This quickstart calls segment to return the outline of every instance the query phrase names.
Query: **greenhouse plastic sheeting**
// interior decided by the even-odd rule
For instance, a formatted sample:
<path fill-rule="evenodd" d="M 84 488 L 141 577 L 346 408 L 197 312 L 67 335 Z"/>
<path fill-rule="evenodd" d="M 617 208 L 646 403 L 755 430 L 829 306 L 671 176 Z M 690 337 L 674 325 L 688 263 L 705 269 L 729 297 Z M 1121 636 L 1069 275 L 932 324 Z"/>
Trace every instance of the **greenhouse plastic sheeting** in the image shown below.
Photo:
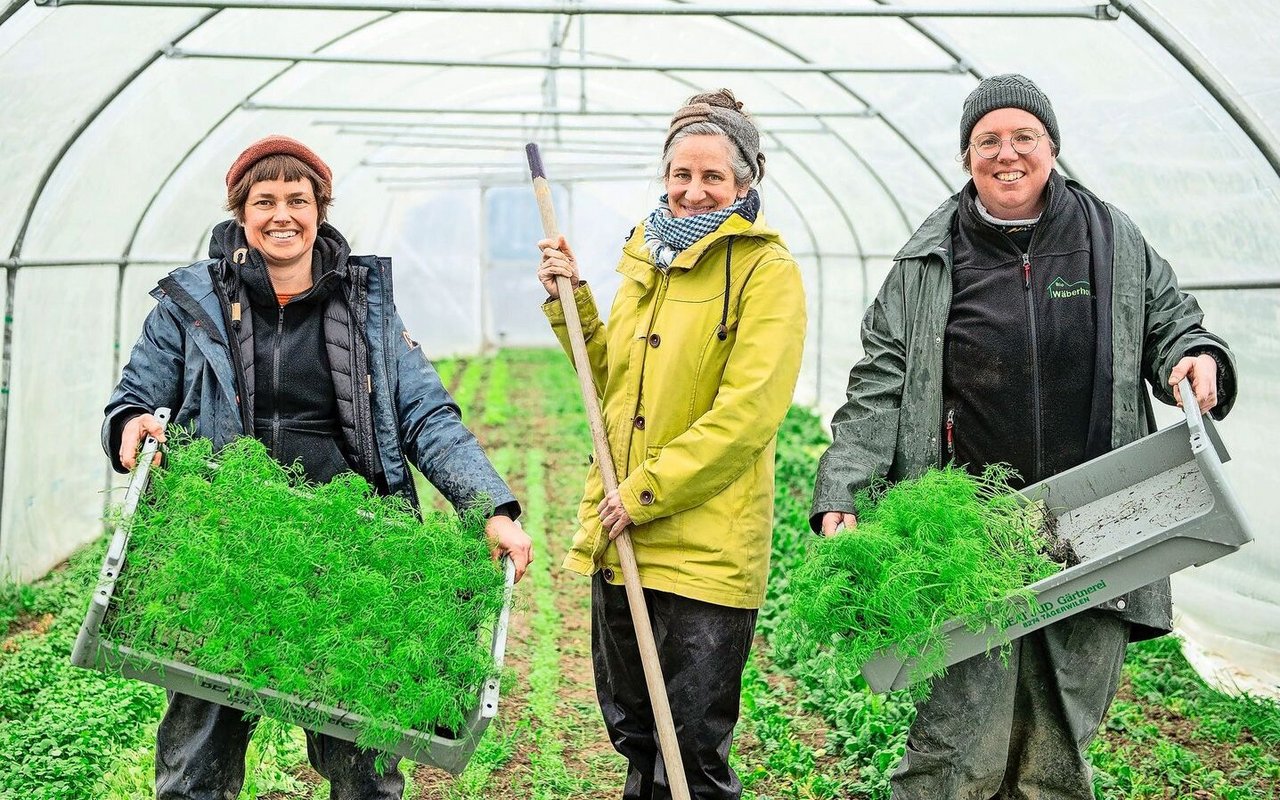
<path fill-rule="evenodd" d="M 1280 451 L 1280 256 L 1280 5 L 1262 0 L 1169 0 L 1084 4 L 1069 0 L 936 0 L 927 7 L 955 15 L 845 17 L 851 11 L 894 12 L 895 3 L 858 0 L 829 5 L 841 14 L 798 16 L 818 6 L 762 0 L 679 4 L 645 0 L 647 10 L 704 8 L 700 15 L 599 13 L 606 3 L 531 4 L 551 13 L 463 12 L 467 3 L 439 0 L 403 12 L 390 0 L 378 7 L 314 10 L 247 0 L 244 8 L 110 5 L 113 0 L 67 0 L 67 5 L 0 4 L 0 255 L 7 269 L 0 291 L 6 310 L 0 433 L 4 448 L 0 520 L 0 572 L 32 580 L 99 532 L 112 478 L 97 444 L 101 408 L 152 302 L 147 293 L 167 270 L 205 255 L 211 226 L 225 217 L 223 175 L 243 146 L 268 133 L 287 133 L 308 142 L 334 168 L 336 200 L 331 217 L 356 251 L 393 257 L 399 308 L 409 329 L 432 357 L 473 354 L 501 345 L 553 345 L 538 306 L 546 296 L 532 275 L 539 232 L 521 146 L 535 139 L 542 147 L 561 220 L 604 312 L 620 281 L 614 270 L 623 236 L 656 204 L 666 116 L 694 91 L 725 84 L 759 115 L 768 174 L 761 188 L 764 212 L 801 261 L 809 312 L 807 347 L 796 399 L 828 416 L 842 400 L 849 368 L 860 354 L 860 320 L 898 250 L 921 219 L 967 180 L 957 160 L 959 106 L 980 77 L 1013 70 L 1032 76 L 1053 99 L 1062 133 L 1060 169 L 1128 213 L 1198 295 L 1210 327 L 1230 340 L 1240 362 L 1240 396 L 1221 432 L 1235 458 L 1227 470 L 1259 535 L 1244 553 L 1176 576 L 1176 602 L 1195 663 L 1223 681 L 1274 691 L 1280 671 L 1280 497 L 1275 453 Z M 646 69 L 556 69 L 582 63 Z M 353 63 L 391 57 L 430 64 Z M 1067 9 L 1084 15 L 1026 16 Z M 342 61 L 294 60 L 311 54 Z"/>

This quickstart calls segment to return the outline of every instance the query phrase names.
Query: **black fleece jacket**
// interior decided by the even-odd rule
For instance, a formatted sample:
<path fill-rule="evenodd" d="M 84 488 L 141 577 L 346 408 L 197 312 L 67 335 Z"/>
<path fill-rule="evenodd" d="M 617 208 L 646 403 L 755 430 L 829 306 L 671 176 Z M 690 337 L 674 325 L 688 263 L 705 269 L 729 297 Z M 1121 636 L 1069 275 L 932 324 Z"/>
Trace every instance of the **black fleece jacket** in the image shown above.
<path fill-rule="evenodd" d="M 350 249 L 342 235 L 328 224 L 319 227 L 313 253 L 311 288 L 280 306 L 261 253 L 248 246 L 243 227 L 231 219 L 213 228 L 209 257 L 221 259 L 228 296 L 242 298 L 242 320 L 228 327 L 239 335 L 245 384 L 241 399 L 247 406 L 254 436 L 266 445 L 273 458 L 286 465 L 299 460 L 309 481 L 324 482 L 356 466 L 345 451 L 338 415 L 337 400 L 325 343 L 324 312 L 326 302 L 343 302 L 340 290 Z"/>
<path fill-rule="evenodd" d="M 1046 208 L 1027 246 L 1020 246 L 1016 239 L 978 216 L 972 186 L 963 194 L 953 227 L 953 298 L 946 331 L 944 363 L 943 461 L 952 460 L 977 472 L 988 463 L 1007 462 L 1020 474 L 1015 486 L 1029 485 L 1109 450 L 1109 418 L 1110 366 L 1109 331 L 1104 331 L 1108 347 L 1099 347 L 1099 281 L 1109 281 L 1110 265 L 1101 263 L 1094 255 L 1112 252 L 1109 216 L 1088 213 L 1092 196 L 1075 193 L 1055 171 L 1048 185 Z M 1094 392 L 1098 382 L 1105 380 L 1104 391 Z"/>

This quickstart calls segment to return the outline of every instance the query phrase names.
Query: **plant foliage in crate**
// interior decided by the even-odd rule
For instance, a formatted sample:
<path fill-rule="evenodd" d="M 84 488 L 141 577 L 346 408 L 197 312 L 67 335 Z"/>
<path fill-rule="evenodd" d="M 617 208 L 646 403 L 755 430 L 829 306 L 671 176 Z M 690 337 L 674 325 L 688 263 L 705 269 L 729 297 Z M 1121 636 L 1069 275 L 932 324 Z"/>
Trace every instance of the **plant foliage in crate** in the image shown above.
<path fill-rule="evenodd" d="M 1007 485 L 1013 472 L 1004 465 L 989 465 L 979 477 L 953 466 L 929 470 L 919 478 L 891 485 L 881 481 L 858 493 L 854 503 L 859 510 L 857 528 L 816 542 L 805 560 L 791 576 L 790 634 L 832 647 L 837 665 L 854 673 L 873 655 L 891 647 L 899 656 L 919 658 L 912 691 L 918 697 L 928 694 L 928 682 L 921 679 L 944 672 L 946 639 L 939 627 L 956 618 L 973 631 L 1009 624 L 1007 601 L 1010 597 L 1032 600 L 1025 588 L 1063 568 L 1046 554 L 1053 538 L 1040 529 L 1044 515 Z"/>
<path fill-rule="evenodd" d="M 303 700 L 306 706 L 256 693 L 253 711 L 314 728 L 329 715 L 321 709 L 334 706 L 363 718 L 356 740 L 363 747 L 387 750 L 398 744 L 405 730 L 460 729 L 468 712 L 476 707 L 483 682 L 494 673 L 494 658 L 479 632 L 492 625 L 504 603 L 504 574 L 490 558 L 482 514 L 475 511 L 458 516 L 434 511 L 421 519 L 404 500 L 376 495 L 364 479 L 348 472 L 323 485 L 307 484 L 298 465 L 287 469 L 271 459 L 261 442 L 244 437 L 214 454 L 209 440 L 194 439 L 175 427 L 165 465 L 152 473 L 150 492 L 134 513 L 126 562 L 102 629 L 103 638 L 141 653 L 243 681 L 255 690 L 268 689 Z"/>

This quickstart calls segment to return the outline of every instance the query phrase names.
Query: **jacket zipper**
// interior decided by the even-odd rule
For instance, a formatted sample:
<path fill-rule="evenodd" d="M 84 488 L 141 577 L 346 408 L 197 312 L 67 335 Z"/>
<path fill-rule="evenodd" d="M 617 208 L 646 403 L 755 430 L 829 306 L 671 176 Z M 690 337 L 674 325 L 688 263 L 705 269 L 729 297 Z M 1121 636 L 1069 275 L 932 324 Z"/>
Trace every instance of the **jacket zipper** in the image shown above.
<path fill-rule="evenodd" d="M 394 398 L 396 392 L 391 390 L 392 386 L 398 386 L 394 349 L 397 333 L 391 324 L 393 317 L 389 310 L 395 304 L 384 301 L 378 307 L 383 334 L 383 346 L 382 350 L 384 375 L 387 383 L 388 397 Z M 377 265 L 384 298 L 392 297 L 391 276 L 381 260 Z M 405 482 L 404 490 L 414 508 L 421 512 L 419 498 L 414 481 L 410 479 Z M 398 435 L 396 449 L 403 473 L 408 473 L 408 460 Z M 397 414 L 396 404 L 393 398 L 390 402 L 393 416 Z M 399 429 L 399 420 L 396 416 L 394 423 L 397 430 Z M 376 430 L 374 434 L 376 447 Z"/>
<path fill-rule="evenodd" d="M 366 314 L 367 302 L 366 292 L 367 268 L 361 268 L 353 271 L 354 284 L 353 301 L 350 305 L 352 324 L 356 334 L 353 343 L 353 357 L 355 361 L 352 379 L 353 408 L 356 424 L 356 437 L 359 450 L 358 456 L 370 476 L 375 476 L 379 470 L 374 463 L 372 446 L 369 439 L 372 435 L 372 422 L 368 416 L 371 410 L 371 378 L 368 371 L 367 354 L 365 349 L 367 322 Z M 365 389 L 364 398 L 360 398 L 360 388 Z"/>
<path fill-rule="evenodd" d="M 955 418 L 955 412 L 954 408 L 948 408 L 946 416 L 945 428 L 946 448 L 946 453 L 947 459 L 953 459 L 955 452 L 954 438 Z"/>
<path fill-rule="evenodd" d="M 278 306 L 278 314 L 276 334 L 273 344 L 272 361 L 272 394 L 273 402 L 271 454 L 274 458 L 279 459 L 278 447 L 280 423 L 279 402 L 281 347 L 284 330 L 284 306 Z"/>
<path fill-rule="evenodd" d="M 1040 382 L 1038 356 L 1037 321 L 1034 306 L 1034 297 L 1031 291 L 1031 267 L 1029 251 L 1021 253 L 1023 265 L 1024 287 L 1028 319 L 1028 328 L 1031 351 L 1030 355 L 1033 413 L 1033 447 L 1036 476 L 1025 476 L 1028 482 L 1039 480 L 1044 476 L 1042 445 L 1042 416 Z"/>

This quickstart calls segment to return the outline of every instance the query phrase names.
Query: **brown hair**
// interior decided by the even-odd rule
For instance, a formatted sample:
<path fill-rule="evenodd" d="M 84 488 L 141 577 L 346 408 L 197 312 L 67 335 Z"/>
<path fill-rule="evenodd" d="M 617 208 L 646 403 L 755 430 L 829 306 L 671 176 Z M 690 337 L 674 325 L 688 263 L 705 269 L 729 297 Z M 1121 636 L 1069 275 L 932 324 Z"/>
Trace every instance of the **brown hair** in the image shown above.
<path fill-rule="evenodd" d="M 238 223 L 244 224 L 244 207 L 253 185 L 261 181 L 282 180 L 288 182 L 306 179 L 310 181 L 316 198 L 319 224 L 326 221 L 328 207 L 333 201 L 331 184 L 300 158 L 286 154 L 274 154 L 265 157 L 254 163 L 236 183 L 228 189 L 225 209 L 233 213 Z"/>

